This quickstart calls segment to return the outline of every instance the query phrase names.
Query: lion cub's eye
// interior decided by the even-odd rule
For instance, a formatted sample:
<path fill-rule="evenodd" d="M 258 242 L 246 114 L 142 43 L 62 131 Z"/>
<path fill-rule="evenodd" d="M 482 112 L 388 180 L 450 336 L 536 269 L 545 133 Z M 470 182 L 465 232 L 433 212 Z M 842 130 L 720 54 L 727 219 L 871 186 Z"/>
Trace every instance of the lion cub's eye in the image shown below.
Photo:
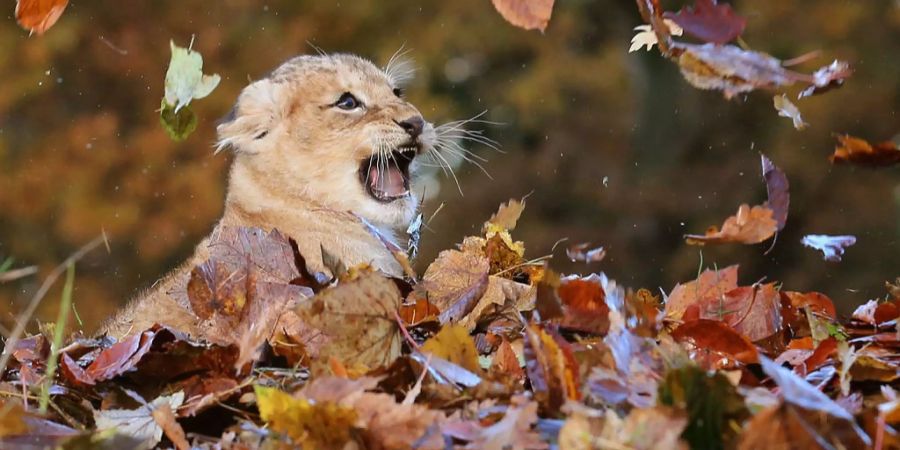
<path fill-rule="evenodd" d="M 343 110 L 352 110 L 357 108 L 361 106 L 362 104 L 355 96 L 348 92 L 343 94 L 334 105 L 335 106 Z"/>
<path fill-rule="evenodd" d="M 402 98 L 403 94 L 403 92 L 402 88 L 396 87 L 398 88 L 394 88 L 393 91 L 394 95 L 399 98 Z"/>

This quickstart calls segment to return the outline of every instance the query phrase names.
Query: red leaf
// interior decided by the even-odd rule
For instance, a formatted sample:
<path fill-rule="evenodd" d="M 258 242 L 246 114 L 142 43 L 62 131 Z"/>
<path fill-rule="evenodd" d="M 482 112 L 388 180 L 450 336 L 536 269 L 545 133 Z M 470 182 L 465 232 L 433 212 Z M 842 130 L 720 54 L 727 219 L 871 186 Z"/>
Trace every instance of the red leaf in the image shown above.
<path fill-rule="evenodd" d="M 758 352 L 755 346 L 746 338 L 724 323 L 712 320 L 700 319 L 682 324 L 672 333 L 672 337 L 679 342 L 689 342 L 699 349 L 719 353 L 734 360 L 749 364 L 758 362 Z"/>
<path fill-rule="evenodd" d="M 68 0 L 18 0 L 15 12 L 16 19 L 21 27 L 33 33 L 40 35 L 54 25 L 64 11 L 68 3 Z"/>
<path fill-rule="evenodd" d="M 734 13 L 730 5 L 718 5 L 716 0 L 696 0 L 693 8 L 683 8 L 677 13 L 666 12 L 663 16 L 674 21 L 690 35 L 704 41 L 719 44 L 725 44 L 740 36 L 746 27 L 746 19 Z"/>
<path fill-rule="evenodd" d="M 833 154 L 829 158 L 830 162 L 835 163 L 845 163 L 875 167 L 891 166 L 900 163 L 900 149 L 895 143 L 888 141 L 875 144 L 874 145 L 863 139 L 847 135 L 836 136 L 840 144 L 835 149 Z"/>
<path fill-rule="evenodd" d="M 83 375 L 94 381 L 101 381 L 113 378 L 134 368 L 144 355 L 149 351 L 157 331 L 147 330 L 142 333 L 130 336 L 101 352 L 85 371 Z"/>

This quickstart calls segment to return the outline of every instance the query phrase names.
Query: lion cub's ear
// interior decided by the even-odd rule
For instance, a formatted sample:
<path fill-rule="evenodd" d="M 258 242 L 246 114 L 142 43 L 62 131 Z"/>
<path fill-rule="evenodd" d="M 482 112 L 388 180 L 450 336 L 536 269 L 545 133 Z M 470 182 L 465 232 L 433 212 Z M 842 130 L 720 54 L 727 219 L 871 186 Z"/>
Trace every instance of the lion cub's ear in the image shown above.
<path fill-rule="evenodd" d="M 280 86 L 267 78 L 252 83 L 242 91 L 232 111 L 217 127 L 218 140 L 216 144 L 216 153 L 228 147 L 237 152 L 257 153 L 262 140 L 267 136 L 278 123 L 284 112 L 279 100 Z"/>

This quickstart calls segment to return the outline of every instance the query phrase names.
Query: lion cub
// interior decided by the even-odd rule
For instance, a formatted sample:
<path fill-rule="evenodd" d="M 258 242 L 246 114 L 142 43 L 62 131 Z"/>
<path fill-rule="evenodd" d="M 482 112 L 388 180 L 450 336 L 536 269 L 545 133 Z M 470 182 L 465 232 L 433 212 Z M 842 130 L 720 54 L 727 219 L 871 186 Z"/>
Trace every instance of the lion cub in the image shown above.
<path fill-rule="evenodd" d="M 432 149 L 436 139 L 433 125 L 425 121 L 419 111 L 403 98 L 398 77 L 389 69 L 382 70 L 369 61 L 351 54 L 299 56 L 282 64 L 266 78 L 250 84 L 241 92 L 231 115 L 219 125 L 217 151 L 229 147 L 236 153 L 230 172 L 224 214 L 217 226 L 248 226 L 278 230 L 295 239 L 311 270 L 323 272 L 321 248 L 341 259 L 347 266 L 366 263 L 390 275 L 401 276 L 402 269 L 384 245 L 367 231 L 356 216 L 363 218 L 391 237 L 396 229 L 405 228 L 414 216 L 418 201 L 410 190 L 411 168 L 416 157 Z M 207 239 L 199 244 L 193 256 L 122 310 L 99 330 L 117 338 L 142 330 L 157 322 L 187 332 L 195 332 L 198 319 L 190 312 L 189 305 L 181 304 L 168 293 L 188 278 L 193 267 L 208 258 Z"/>

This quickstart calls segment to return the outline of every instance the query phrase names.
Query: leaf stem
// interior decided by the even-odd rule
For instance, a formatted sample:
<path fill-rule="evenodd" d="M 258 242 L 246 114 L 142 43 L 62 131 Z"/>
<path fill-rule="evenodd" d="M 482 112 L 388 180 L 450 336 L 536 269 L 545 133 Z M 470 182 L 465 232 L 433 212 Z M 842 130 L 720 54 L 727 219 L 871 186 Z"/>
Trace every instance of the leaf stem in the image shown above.
<path fill-rule="evenodd" d="M 39 406 L 39 411 L 41 415 L 46 413 L 50 398 L 50 390 L 52 386 L 58 364 L 59 350 L 61 348 L 66 324 L 68 320 L 69 313 L 72 303 L 72 294 L 74 281 L 75 267 L 74 262 L 70 262 L 67 268 L 66 279 L 61 298 L 58 317 L 55 325 L 53 341 L 51 347 L 51 352 L 47 362 L 47 367 L 44 380 L 41 391 Z"/>

